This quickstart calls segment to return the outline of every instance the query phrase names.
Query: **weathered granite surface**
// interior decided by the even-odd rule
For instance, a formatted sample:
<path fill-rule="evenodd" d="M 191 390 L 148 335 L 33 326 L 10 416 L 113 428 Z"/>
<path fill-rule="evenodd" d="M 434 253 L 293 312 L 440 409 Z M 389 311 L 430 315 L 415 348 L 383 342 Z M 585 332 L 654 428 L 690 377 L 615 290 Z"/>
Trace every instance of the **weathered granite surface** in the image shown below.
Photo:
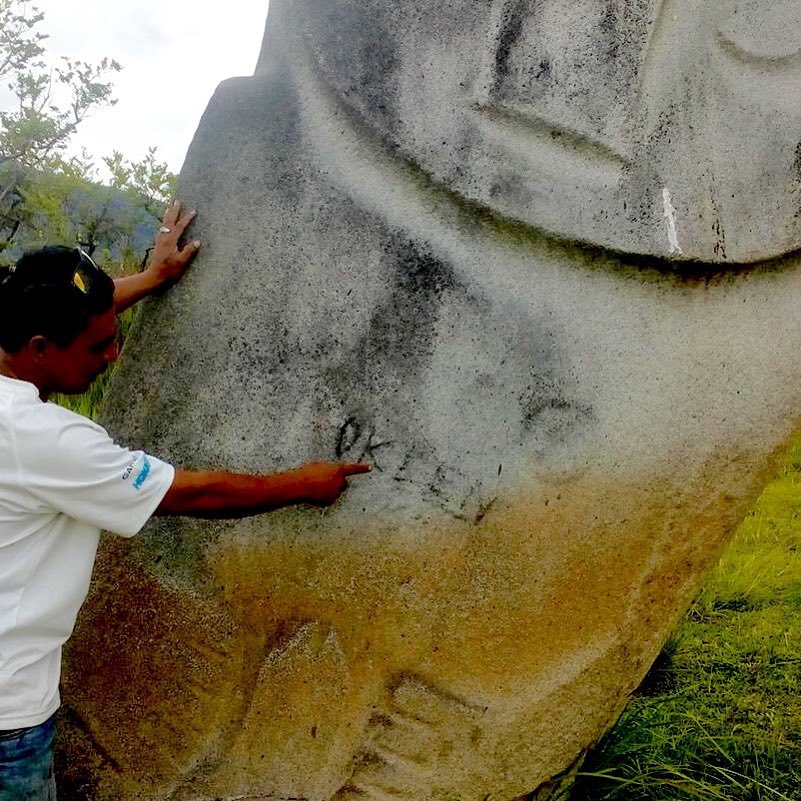
<path fill-rule="evenodd" d="M 68 656 L 61 786 L 76 799 L 189 799 L 235 798 L 511 801 L 548 788 L 614 720 L 798 427 L 801 395 L 801 36 L 801 6 L 793 0 L 605 0 L 444 0 L 271 0 L 264 48 L 255 76 L 223 83 L 203 118 L 183 171 L 181 195 L 200 212 L 201 255 L 186 281 L 146 309 L 127 345 L 105 418 L 116 435 L 183 465 L 266 472 L 314 458 L 369 459 L 376 467 L 331 511 L 293 509 L 237 523 L 160 522 L 131 543 L 107 541 L 91 598 Z"/>

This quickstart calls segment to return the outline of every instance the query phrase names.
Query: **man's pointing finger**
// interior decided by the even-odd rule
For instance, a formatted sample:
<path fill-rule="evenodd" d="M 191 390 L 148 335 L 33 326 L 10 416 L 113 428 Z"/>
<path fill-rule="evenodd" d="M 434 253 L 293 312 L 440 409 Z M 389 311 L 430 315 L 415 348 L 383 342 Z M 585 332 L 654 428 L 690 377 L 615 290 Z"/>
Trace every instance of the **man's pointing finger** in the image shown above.
<path fill-rule="evenodd" d="M 344 475 L 347 476 L 371 472 L 372 468 L 369 464 L 359 463 L 353 463 L 351 464 L 346 464 L 342 465 L 342 470 Z"/>

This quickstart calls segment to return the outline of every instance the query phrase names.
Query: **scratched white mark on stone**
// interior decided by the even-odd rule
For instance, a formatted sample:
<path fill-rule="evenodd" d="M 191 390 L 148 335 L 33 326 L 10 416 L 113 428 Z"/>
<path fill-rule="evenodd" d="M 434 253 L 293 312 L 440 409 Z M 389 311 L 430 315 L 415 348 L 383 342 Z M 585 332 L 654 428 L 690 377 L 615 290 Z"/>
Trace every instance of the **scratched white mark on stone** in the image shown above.
<path fill-rule="evenodd" d="M 669 252 L 671 255 L 676 254 L 683 255 L 683 251 L 679 243 L 675 215 L 675 210 L 673 206 L 670 192 L 666 186 L 662 192 L 663 199 L 664 211 L 664 215 L 667 222 L 667 230 L 669 245 Z"/>

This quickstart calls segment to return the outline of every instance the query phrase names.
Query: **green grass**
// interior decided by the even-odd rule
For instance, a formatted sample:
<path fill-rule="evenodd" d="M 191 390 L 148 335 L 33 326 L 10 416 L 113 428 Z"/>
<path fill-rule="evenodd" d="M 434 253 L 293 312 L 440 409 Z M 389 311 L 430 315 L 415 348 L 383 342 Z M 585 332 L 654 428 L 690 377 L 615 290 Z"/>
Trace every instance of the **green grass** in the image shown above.
<path fill-rule="evenodd" d="M 53 401 L 91 419 L 96 419 L 102 409 L 102 403 L 105 392 L 113 372 L 113 367 L 98 378 L 86 392 L 80 395 L 53 395 Z"/>
<path fill-rule="evenodd" d="M 770 484 L 740 528 L 720 564 L 615 727 L 589 755 L 570 794 L 570 801 L 682 801 L 714 799 L 718 801 L 772 801 L 801 799 L 801 441 L 781 474 Z"/>

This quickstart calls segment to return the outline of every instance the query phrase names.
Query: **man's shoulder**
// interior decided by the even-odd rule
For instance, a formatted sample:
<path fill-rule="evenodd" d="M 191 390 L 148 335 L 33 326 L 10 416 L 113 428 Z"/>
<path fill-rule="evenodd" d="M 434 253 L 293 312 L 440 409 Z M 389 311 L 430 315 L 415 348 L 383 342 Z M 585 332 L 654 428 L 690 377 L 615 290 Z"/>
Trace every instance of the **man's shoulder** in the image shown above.
<path fill-rule="evenodd" d="M 21 398 L 15 400 L 11 413 L 11 423 L 19 436 L 29 435 L 43 441 L 57 432 L 68 430 L 76 432 L 82 431 L 87 434 L 108 436 L 106 430 L 94 421 L 87 417 L 58 404 L 53 402 L 29 401 Z"/>

